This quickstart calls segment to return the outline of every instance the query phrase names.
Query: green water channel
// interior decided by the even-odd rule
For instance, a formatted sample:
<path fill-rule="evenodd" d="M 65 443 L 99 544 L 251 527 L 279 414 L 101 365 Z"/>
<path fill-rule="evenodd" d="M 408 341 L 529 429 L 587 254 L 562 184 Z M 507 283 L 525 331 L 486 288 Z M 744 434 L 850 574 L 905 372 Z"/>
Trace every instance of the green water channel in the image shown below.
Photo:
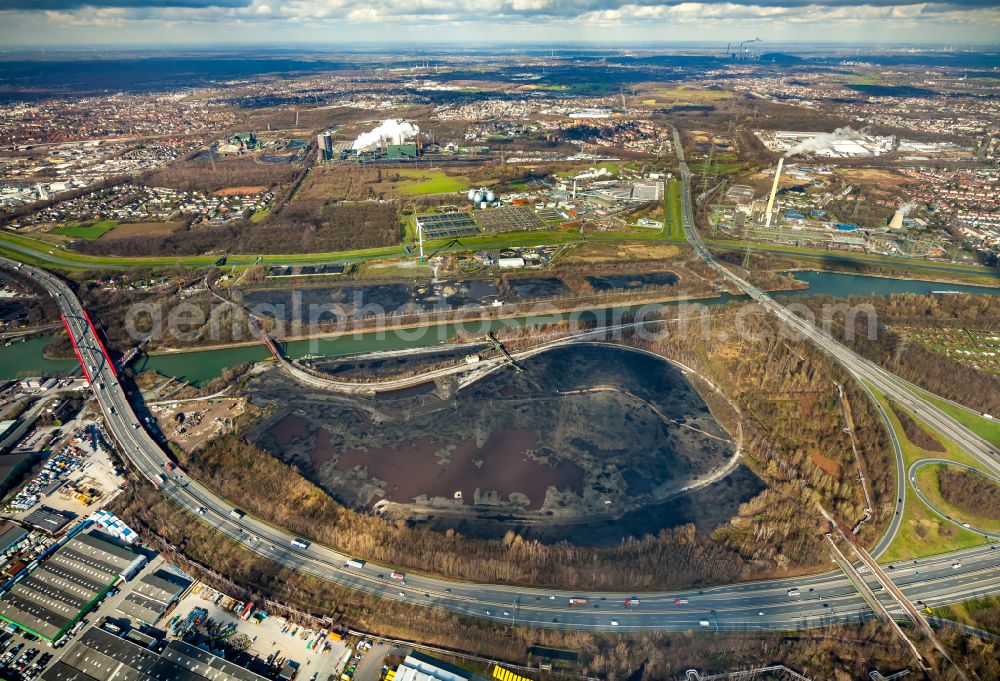
<path fill-rule="evenodd" d="M 461 329 L 454 324 L 376 333 L 366 333 L 290 342 L 285 349 L 287 356 L 299 358 L 309 355 L 332 356 L 430 346 L 453 338 L 460 330 L 474 337 L 506 325 L 524 324 L 523 318 L 488 322 L 470 322 Z M 794 277 L 811 285 L 805 290 L 775 294 L 778 298 L 808 295 L 828 295 L 836 297 L 879 295 L 886 296 L 896 293 L 925 294 L 944 291 L 999 295 L 1000 289 L 993 288 L 885 278 L 830 272 L 800 272 Z M 136 365 L 137 370 L 152 370 L 197 384 L 216 378 L 225 370 L 245 362 L 261 361 L 269 356 L 263 345 L 237 347 L 145 356 Z M 28 375 L 51 374 L 71 371 L 79 367 L 75 359 L 50 360 L 43 357 L 43 350 L 53 337 L 47 336 L 0 347 L 0 378 L 15 378 Z M 608 319 L 630 308 L 610 308 L 592 311 L 588 316 Z M 707 305 L 720 304 L 740 298 L 727 295 L 696 301 Z M 561 320 L 565 315 L 552 315 L 547 317 L 528 319 L 529 322 Z"/>

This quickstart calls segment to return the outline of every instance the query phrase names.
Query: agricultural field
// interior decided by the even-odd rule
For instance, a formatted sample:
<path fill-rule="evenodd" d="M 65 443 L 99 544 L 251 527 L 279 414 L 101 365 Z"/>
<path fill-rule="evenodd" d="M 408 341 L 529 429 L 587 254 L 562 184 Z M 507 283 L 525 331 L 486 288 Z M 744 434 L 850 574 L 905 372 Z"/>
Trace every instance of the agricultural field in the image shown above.
<path fill-rule="evenodd" d="M 469 178 L 463 175 L 452 175 L 440 170 L 402 169 L 389 172 L 390 183 L 397 194 L 404 196 L 414 196 L 449 193 L 467 190 L 470 186 Z M 399 180 L 392 180 L 394 175 L 399 176 Z"/>
<path fill-rule="evenodd" d="M 345 164 L 316 167 L 303 183 L 294 200 L 320 200 L 325 203 L 349 201 L 386 200 L 396 197 L 415 197 L 454 193 L 468 189 L 473 182 L 468 176 L 439 169 L 385 168 Z"/>
<path fill-rule="evenodd" d="M 82 224 L 71 224 L 61 227 L 57 227 L 51 230 L 51 234 L 77 239 L 91 240 L 100 238 L 116 227 L 118 223 L 112 220 L 105 220 L 86 225 Z"/>
<path fill-rule="evenodd" d="M 678 245 L 652 242 L 648 243 L 629 243 L 587 242 L 572 246 L 559 258 L 560 263 L 571 264 L 578 263 L 599 264 L 634 261 L 657 260 L 666 260 L 673 259 L 679 256 L 682 248 Z"/>
<path fill-rule="evenodd" d="M 654 87 L 647 89 L 640 89 L 635 98 L 638 105 L 653 106 L 700 105 L 709 104 L 733 98 L 733 93 L 720 90 L 709 90 L 684 86 L 670 88 Z"/>
<path fill-rule="evenodd" d="M 170 221 L 166 222 L 149 222 L 120 224 L 110 231 L 106 232 L 101 238 L 105 241 L 130 237 L 135 236 L 156 236 L 168 234 L 183 228 L 185 223 L 181 221 Z"/>
<path fill-rule="evenodd" d="M 902 187 L 914 184 L 913 180 L 892 170 L 876 168 L 838 168 L 833 172 L 848 183 L 861 186 Z"/>
<path fill-rule="evenodd" d="M 236 195 L 257 194 L 267 190 L 267 186 L 237 186 L 219 189 L 212 193 L 218 196 L 227 196 Z"/>

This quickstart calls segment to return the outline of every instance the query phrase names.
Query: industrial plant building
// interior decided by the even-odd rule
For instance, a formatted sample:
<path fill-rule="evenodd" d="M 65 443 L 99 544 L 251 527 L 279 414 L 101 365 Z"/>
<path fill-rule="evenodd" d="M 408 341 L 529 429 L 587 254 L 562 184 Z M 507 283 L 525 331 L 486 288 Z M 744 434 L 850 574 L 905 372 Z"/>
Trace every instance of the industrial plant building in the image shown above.
<path fill-rule="evenodd" d="M 141 568 L 145 561 L 142 556 L 92 534 L 81 534 L 66 542 L 45 559 L 26 577 L 18 582 L 0 597 L 0 619 L 51 642 L 56 641 L 80 619 L 121 578 L 129 578 Z"/>
<path fill-rule="evenodd" d="M 136 583 L 132 590 L 117 608 L 118 611 L 139 622 L 154 626 L 167 610 L 180 596 L 186 588 L 170 575 L 161 570 L 154 574 L 148 574 Z"/>
<path fill-rule="evenodd" d="M 387 119 L 371 131 L 361 133 L 353 142 L 333 142 L 333 129 L 317 134 L 318 162 L 339 161 L 368 162 L 373 161 L 404 161 L 417 159 L 423 152 L 423 142 L 417 138 L 419 127 L 402 119 Z"/>
<path fill-rule="evenodd" d="M 28 532 L 23 528 L 16 524 L 9 521 L 3 521 L 0 525 L 0 554 L 4 554 L 28 536 Z"/>
<path fill-rule="evenodd" d="M 46 681 L 110 681 L 114 679 L 126 679 L 134 681 L 266 681 L 266 677 L 262 676 L 182 641 L 172 641 L 159 653 L 135 642 L 115 635 L 96 627 L 90 627 L 66 651 L 62 658 L 44 672 L 40 678 Z"/>
<path fill-rule="evenodd" d="M 48 535 L 53 536 L 61 532 L 71 520 L 71 518 L 56 510 L 44 505 L 42 505 L 25 517 L 24 522 L 29 525 L 47 533 Z"/>
<path fill-rule="evenodd" d="M 472 676 L 469 672 L 456 666 L 417 651 L 412 651 L 403 661 L 395 671 L 393 681 L 468 681 Z"/>

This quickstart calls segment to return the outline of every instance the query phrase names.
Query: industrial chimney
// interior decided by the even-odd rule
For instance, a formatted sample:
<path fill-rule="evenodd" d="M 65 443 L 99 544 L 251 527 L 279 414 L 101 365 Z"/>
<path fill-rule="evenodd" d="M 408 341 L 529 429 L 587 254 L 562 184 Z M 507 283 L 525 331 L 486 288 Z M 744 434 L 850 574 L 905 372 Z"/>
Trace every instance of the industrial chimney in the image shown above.
<path fill-rule="evenodd" d="M 776 194 L 779 186 L 780 177 L 783 166 L 784 157 L 781 157 L 776 170 L 772 187 L 766 209 L 765 226 L 765 230 L 769 229 L 772 217 L 772 212 Z"/>

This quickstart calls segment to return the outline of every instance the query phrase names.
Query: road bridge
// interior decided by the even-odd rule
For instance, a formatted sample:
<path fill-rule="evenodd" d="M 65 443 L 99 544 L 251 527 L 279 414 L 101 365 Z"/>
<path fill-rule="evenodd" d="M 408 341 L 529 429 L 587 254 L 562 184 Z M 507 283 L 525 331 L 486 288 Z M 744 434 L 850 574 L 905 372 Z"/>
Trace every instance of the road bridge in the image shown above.
<path fill-rule="evenodd" d="M 603 631 L 701 631 L 704 621 L 714 622 L 713 629 L 736 631 L 785 630 L 870 619 L 872 612 L 847 578 L 839 571 L 791 578 L 690 589 L 641 593 L 606 591 L 571 594 L 561 590 L 451 580 L 410 573 L 404 585 L 387 578 L 392 569 L 369 562 L 359 569 L 348 565 L 349 556 L 315 542 L 302 549 L 291 544 L 295 535 L 248 514 L 237 517 L 230 514 L 233 506 L 178 468 L 162 488 L 163 493 L 197 518 L 252 553 L 295 570 L 392 601 L 443 608 L 451 612 L 525 626 Z M 68 286 L 52 273 L 0 257 L 0 266 L 17 269 L 36 280 L 56 301 L 112 437 L 138 474 L 159 485 L 170 457 L 142 427 L 79 302 Z M 897 564 L 894 581 L 910 600 L 933 606 L 1000 592 L 1000 554 L 993 545 Z M 590 604 L 583 608 L 569 606 L 569 597 L 585 597 Z M 788 589 L 799 589 L 804 597 L 789 598 Z M 623 608 L 624 599 L 632 599 L 633 607 Z"/>

